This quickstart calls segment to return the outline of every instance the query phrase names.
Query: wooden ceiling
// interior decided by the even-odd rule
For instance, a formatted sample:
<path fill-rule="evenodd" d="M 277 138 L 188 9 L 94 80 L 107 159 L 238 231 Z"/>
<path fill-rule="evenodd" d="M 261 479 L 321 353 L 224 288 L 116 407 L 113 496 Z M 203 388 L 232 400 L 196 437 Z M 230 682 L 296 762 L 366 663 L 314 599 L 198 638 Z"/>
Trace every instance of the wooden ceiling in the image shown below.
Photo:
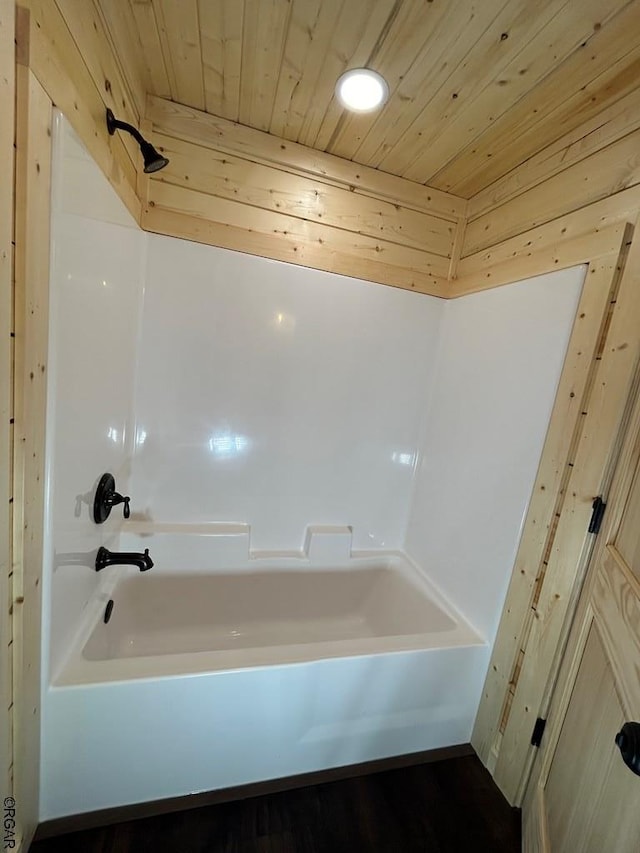
<path fill-rule="evenodd" d="M 117 48 L 124 40 L 123 55 L 137 58 L 136 73 L 150 93 L 430 186 L 469 198 L 567 132 L 581 124 L 640 85 L 640 0 L 97 0 Z M 333 96 L 336 79 L 346 68 L 368 66 L 380 72 L 390 84 L 391 97 L 382 111 L 364 116 L 346 113 Z"/>

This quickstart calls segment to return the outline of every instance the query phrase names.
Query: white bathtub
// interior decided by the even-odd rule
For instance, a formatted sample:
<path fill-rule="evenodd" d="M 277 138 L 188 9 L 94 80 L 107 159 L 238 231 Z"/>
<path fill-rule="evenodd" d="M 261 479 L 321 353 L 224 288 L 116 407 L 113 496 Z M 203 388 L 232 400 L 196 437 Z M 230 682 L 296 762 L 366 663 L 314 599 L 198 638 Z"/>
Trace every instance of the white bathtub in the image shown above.
<path fill-rule="evenodd" d="M 170 570 L 171 560 L 158 560 L 158 569 L 142 574 L 128 568 L 88 607 L 87 622 L 64 668 L 48 691 L 44 705 L 41 819 L 227 787 L 468 742 L 488 660 L 487 644 L 432 590 L 425 575 L 401 554 L 354 558 L 342 567 L 301 566 L 281 568 L 274 560 L 251 561 L 230 571 L 205 571 L 195 559 L 193 572 L 178 575 Z M 107 598 L 115 601 L 109 624 L 102 622 Z M 163 553 L 156 538 L 150 553 Z"/>
<path fill-rule="evenodd" d="M 114 604 L 108 624 L 99 618 L 81 651 L 65 670 L 64 681 L 73 682 L 229 669 L 307 661 L 347 656 L 473 644 L 479 640 L 467 625 L 447 614 L 409 564 L 398 558 L 362 559 L 347 569 L 250 570 L 207 574 L 127 574 L 111 593 Z"/>

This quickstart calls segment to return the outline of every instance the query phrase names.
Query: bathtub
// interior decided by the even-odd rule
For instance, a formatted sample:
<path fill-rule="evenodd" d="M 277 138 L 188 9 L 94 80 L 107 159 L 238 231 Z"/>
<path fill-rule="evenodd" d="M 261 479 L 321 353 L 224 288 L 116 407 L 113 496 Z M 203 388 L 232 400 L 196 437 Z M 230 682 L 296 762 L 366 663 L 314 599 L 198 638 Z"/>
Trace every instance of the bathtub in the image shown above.
<path fill-rule="evenodd" d="M 212 570 L 192 558 L 189 572 L 177 574 L 170 548 L 159 548 L 161 537 L 155 537 L 150 553 L 166 555 L 151 572 L 139 574 L 130 568 L 117 569 L 87 610 L 86 622 L 65 664 L 46 692 L 43 710 L 41 820 L 289 776 L 468 742 L 488 661 L 487 645 L 431 586 L 425 573 L 399 552 L 348 558 L 340 567 L 271 559 L 250 560 L 226 570 L 220 566 Z M 103 622 L 107 600 L 115 602 L 108 623 Z"/>

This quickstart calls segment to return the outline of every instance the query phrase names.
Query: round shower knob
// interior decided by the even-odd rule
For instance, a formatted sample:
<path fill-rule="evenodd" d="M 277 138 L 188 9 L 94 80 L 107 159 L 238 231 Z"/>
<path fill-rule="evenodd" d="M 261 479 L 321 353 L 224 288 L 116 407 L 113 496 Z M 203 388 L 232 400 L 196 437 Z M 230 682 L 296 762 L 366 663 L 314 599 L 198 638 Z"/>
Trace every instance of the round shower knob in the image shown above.
<path fill-rule="evenodd" d="M 115 480 L 112 474 L 106 473 L 102 475 L 98 484 L 94 500 L 93 511 L 93 517 L 96 524 L 102 524 L 109 516 L 113 507 L 123 503 L 123 515 L 126 520 L 130 517 L 130 497 L 121 495 L 115 491 Z"/>

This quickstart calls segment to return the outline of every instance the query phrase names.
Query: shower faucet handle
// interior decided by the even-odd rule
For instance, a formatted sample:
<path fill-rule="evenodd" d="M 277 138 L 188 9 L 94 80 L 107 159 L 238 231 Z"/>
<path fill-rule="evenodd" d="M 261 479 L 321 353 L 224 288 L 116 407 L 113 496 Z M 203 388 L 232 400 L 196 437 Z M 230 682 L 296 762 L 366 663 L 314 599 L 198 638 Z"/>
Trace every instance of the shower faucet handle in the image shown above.
<path fill-rule="evenodd" d="M 123 515 L 126 520 L 130 517 L 130 497 L 122 495 L 115 491 L 115 480 L 112 474 L 106 472 L 101 478 L 98 484 L 95 495 L 93 509 L 93 515 L 95 523 L 100 524 L 104 522 L 109 516 L 112 508 L 123 503 Z"/>
<path fill-rule="evenodd" d="M 112 507 L 122 503 L 124 504 L 123 509 L 123 515 L 126 520 L 130 517 L 130 496 L 123 496 L 116 492 L 113 492 L 109 500 L 110 502 L 110 506 Z"/>

